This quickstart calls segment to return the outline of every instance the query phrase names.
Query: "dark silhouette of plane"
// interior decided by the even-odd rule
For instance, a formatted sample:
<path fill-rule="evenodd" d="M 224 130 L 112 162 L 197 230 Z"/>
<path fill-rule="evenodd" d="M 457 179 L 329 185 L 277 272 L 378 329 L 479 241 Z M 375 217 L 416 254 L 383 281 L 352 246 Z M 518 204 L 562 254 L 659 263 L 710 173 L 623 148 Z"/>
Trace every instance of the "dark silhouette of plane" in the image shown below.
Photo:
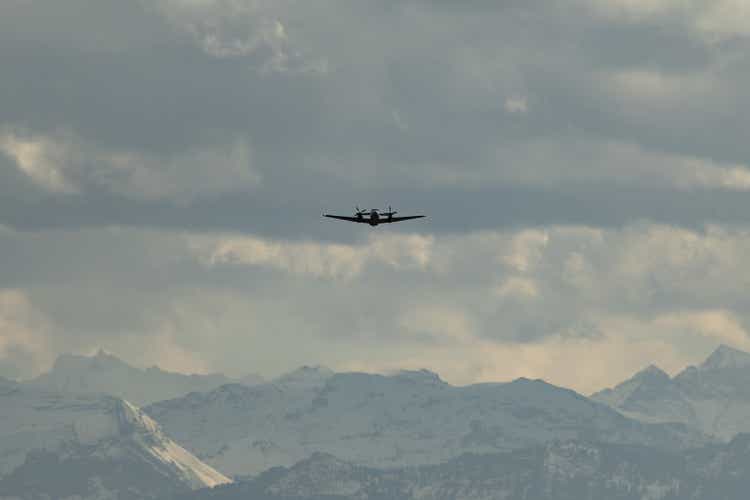
<path fill-rule="evenodd" d="M 394 223 L 397 222 L 426 217 L 422 215 L 399 217 L 393 217 L 397 212 L 392 210 L 390 206 L 389 206 L 387 211 L 380 212 L 376 209 L 372 209 L 368 211 L 363 211 L 356 207 L 355 215 L 352 217 L 324 214 L 324 217 L 358 223 L 368 224 L 374 227 L 380 224 Z"/>

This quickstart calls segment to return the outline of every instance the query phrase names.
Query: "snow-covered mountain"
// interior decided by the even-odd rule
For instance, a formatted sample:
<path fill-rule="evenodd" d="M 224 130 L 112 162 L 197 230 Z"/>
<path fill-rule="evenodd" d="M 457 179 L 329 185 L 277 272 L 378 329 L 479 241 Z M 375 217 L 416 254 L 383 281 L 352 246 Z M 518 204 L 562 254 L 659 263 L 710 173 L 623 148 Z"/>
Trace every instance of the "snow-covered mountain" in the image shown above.
<path fill-rule="evenodd" d="M 27 386 L 0 379 L 0 498 L 76 498 L 80 499 L 125 498 L 140 499 L 161 498 L 178 492 L 227 483 L 229 479 L 201 461 L 164 435 L 157 423 L 135 406 L 121 399 L 100 395 L 72 395 Z"/>
<path fill-rule="evenodd" d="M 466 452 L 487 453 L 523 448 L 558 439 L 586 438 L 612 442 L 648 444 L 673 449 L 704 443 L 704 437 L 679 425 L 647 425 L 622 416 L 605 405 L 594 402 L 574 392 L 539 381 L 520 379 L 510 383 L 454 387 L 442 381 L 436 374 L 425 371 L 412 371 L 390 376 L 355 373 L 330 374 L 319 369 L 309 369 L 295 373 L 290 384 L 287 376 L 274 383 L 251 387 L 227 385 L 205 394 L 193 393 L 185 397 L 152 405 L 144 409 L 164 426 L 167 433 L 206 462 L 231 475 L 255 475 L 274 466 L 289 466 L 317 452 L 325 452 L 357 464 L 378 467 L 388 467 L 440 463 Z"/>
<path fill-rule="evenodd" d="M 750 432 L 750 354 L 722 345 L 715 350 L 701 365 L 688 367 L 673 378 L 655 367 L 650 367 L 612 389 L 608 389 L 592 395 L 592 399 L 605 403 L 628 416 L 650 422 L 681 422 L 710 435 L 727 440 L 742 432 Z"/>
<path fill-rule="evenodd" d="M 50 372 L 31 380 L 27 384 L 60 391 L 90 394 L 97 393 L 113 395 L 130 401 L 139 406 L 182 396 L 194 391 L 208 391 L 234 381 L 221 374 L 187 375 L 163 371 L 157 367 L 142 369 L 136 368 L 101 350 L 92 357 L 66 354 L 59 356 Z M 249 375 L 241 380 L 242 384 L 251 385 L 263 382 L 262 377 L 255 375 Z"/>
<path fill-rule="evenodd" d="M 186 494 L 179 500 L 276 500 L 293 498 L 297 500 L 482 500 L 493 499 L 516 500 L 569 500 L 592 499 L 625 500 L 745 500 L 750 486 L 750 436 L 744 435 L 723 446 L 712 446 L 683 453 L 678 453 L 640 446 L 577 441 L 556 442 L 533 448 L 489 455 L 464 455 L 438 465 L 389 469 L 378 469 L 355 465 L 326 454 L 317 454 L 291 467 L 271 470 L 254 480 Z"/>
<path fill-rule="evenodd" d="M 285 374 L 273 380 L 274 386 L 283 390 L 296 389 L 311 390 L 315 390 L 323 386 L 329 378 L 336 374 L 330 369 L 323 366 L 303 366 L 295 370 Z"/>

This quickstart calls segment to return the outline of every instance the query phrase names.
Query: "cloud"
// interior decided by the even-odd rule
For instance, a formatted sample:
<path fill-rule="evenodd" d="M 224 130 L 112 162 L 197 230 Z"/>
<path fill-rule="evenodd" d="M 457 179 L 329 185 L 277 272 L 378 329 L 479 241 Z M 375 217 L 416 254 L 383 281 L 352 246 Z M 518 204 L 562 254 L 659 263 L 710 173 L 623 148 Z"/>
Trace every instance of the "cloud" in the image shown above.
<path fill-rule="evenodd" d="M 705 311 L 691 311 L 669 314 L 656 318 L 653 325 L 660 330 L 684 332 L 688 332 L 745 350 L 750 352 L 750 336 L 739 318 L 730 311 L 722 310 L 709 310 Z"/>
<path fill-rule="evenodd" d="M 634 20 L 642 20 L 649 17 L 655 16 L 659 16 L 678 11 L 683 9 L 688 10 L 693 2 L 687 2 L 679 0 L 583 0 L 590 5 L 598 10 L 602 13 L 614 16 L 626 16 Z"/>
<path fill-rule="evenodd" d="M 225 371 L 234 376 L 257 370 L 269 376 L 302 364 L 321 363 L 340 369 L 358 368 L 385 371 L 398 368 L 429 368 L 455 383 L 510 379 L 519 376 L 538 377 L 587 392 L 608 385 L 652 362 L 672 372 L 699 360 L 720 342 L 749 349 L 746 256 L 750 250 L 750 230 L 712 225 L 700 231 L 643 223 L 611 229 L 570 226 L 479 232 L 446 236 L 377 232 L 351 244 L 304 242 L 225 234 L 194 234 L 123 228 L 27 233 L 5 228 L 0 233 L 4 257 L 0 264 L 0 279 L 24 290 L 7 292 L 4 319 L 6 327 L 5 373 L 31 355 L 36 372 L 61 351 L 86 352 L 102 347 L 140 366 L 155 364 L 185 372 Z"/>
<path fill-rule="evenodd" d="M 13 378 L 28 378 L 41 372 L 49 367 L 54 355 L 50 348 L 50 344 L 47 335 L 50 329 L 48 321 L 40 311 L 31 303 L 27 294 L 20 290 L 0 289 L 0 376 L 5 376 Z"/>
<path fill-rule="evenodd" d="M 188 34 L 205 53 L 218 58 L 243 58 L 254 57 L 259 59 L 259 69 L 261 73 L 274 72 L 301 71 L 326 72 L 325 61 L 307 60 L 291 43 L 285 26 L 280 18 L 287 9 L 286 2 L 271 2 L 264 0 L 214 0 L 202 1 L 180 0 L 159 0 L 153 5 L 178 30 Z"/>
<path fill-rule="evenodd" d="M 508 252 L 502 256 L 502 260 L 509 266 L 519 272 L 525 272 L 531 270 L 541 259 L 544 248 L 549 242 L 549 236 L 547 232 L 542 230 L 525 230 L 513 235 Z"/>
<path fill-rule="evenodd" d="M 665 314 L 645 323 L 631 318 L 604 317 L 599 320 L 603 335 L 592 338 L 555 335 L 534 343 L 516 343 L 494 342 L 465 333 L 461 314 L 444 317 L 447 309 L 440 309 L 437 315 L 421 316 L 425 335 L 435 335 L 440 342 L 406 343 L 389 357 L 372 354 L 367 358 L 357 357 L 343 364 L 344 369 L 385 373 L 400 369 L 430 368 L 455 385 L 482 382 L 509 381 L 519 377 L 538 378 L 588 394 L 626 379 L 650 364 L 655 364 L 674 374 L 691 364 L 698 362 L 720 342 L 747 350 L 750 343 L 747 333 L 727 311 L 701 311 Z M 414 327 L 406 321 L 404 330 L 409 333 Z"/>
<path fill-rule="evenodd" d="M 540 294 L 536 283 L 532 280 L 520 277 L 510 277 L 496 288 L 495 292 L 499 297 L 504 298 L 514 297 L 522 300 L 535 298 Z"/>
<path fill-rule="evenodd" d="M 749 319 L 745 257 L 750 249 L 750 166 L 746 9 L 740 1 L 581 0 L 572 6 L 556 2 L 307 2 L 256 0 L 160 0 L 153 2 L 29 0 L 4 4 L 0 24 L 0 224 L 21 230 L 0 229 L 0 283 L 24 296 L 40 324 L 13 319 L 8 331 L 27 332 L 4 351 L 4 359 L 39 359 L 20 366 L 42 366 L 46 356 L 32 348 L 37 329 L 48 353 L 105 347 L 136 362 L 163 363 L 183 371 L 222 370 L 240 374 L 250 366 L 269 374 L 305 363 L 383 367 L 421 364 L 462 382 L 527 375 L 582 387 L 615 382 L 647 357 L 671 369 L 700 358 L 717 341 L 742 346 Z M 430 215 L 418 223 L 377 229 L 320 221 L 319 212 L 393 202 L 401 212 Z"/>
<path fill-rule="evenodd" d="M 741 0 L 720 0 L 711 3 L 707 6 L 705 12 L 697 21 L 697 26 L 702 32 L 719 39 L 738 36 L 747 37 L 750 33 L 750 6 L 745 2 Z"/>
<path fill-rule="evenodd" d="M 636 69 L 627 69 L 606 73 L 604 79 L 604 84 L 611 86 L 613 95 L 624 104 L 634 105 L 636 100 L 641 100 L 640 104 L 648 104 L 665 109 L 670 109 L 677 105 L 689 103 L 697 99 L 708 98 L 716 93 L 723 83 L 715 75 L 709 72 L 700 72 L 692 74 L 677 74 L 664 72 L 652 69 L 638 68 Z"/>
<path fill-rule="evenodd" d="M 499 344 L 480 339 L 472 339 L 466 342 L 452 342 L 435 345 L 424 344 L 414 348 L 397 351 L 391 358 L 384 356 L 356 357 L 342 365 L 341 369 L 387 373 L 395 370 L 428 368 L 437 371 L 447 381 L 459 385 L 483 382 L 509 381 L 521 377 L 540 379 L 587 394 L 630 377 L 635 372 L 654 362 L 672 371 L 682 368 L 694 360 L 693 356 L 685 355 L 676 350 L 673 344 L 658 338 L 647 340 L 635 340 L 625 337 L 611 337 L 596 339 L 565 338 L 555 337 L 535 344 Z"/>
<path fill-rule="evenodd" d="M 528 111 L 528 103 L 526 97 L 510 97 L 505 99 L 504 106 L 505 110 L 509 113 L 514 114 L 526 114 Z"/>
<path fill-rule="evenodd" d="M 486 232 L 435 239 L 430 248 L 429 265 L 416 274 L 384 275 L 371 265 L 358 266 L 347 278 L 352 300 L 340 295 L 330 285 L 305 291 L 294 303 L 312 305 L 316 294 L 328 295 L 326 307 L 350 312 L 343 323 L 326 320 L 298 306 L 297 314 L 316 321 L 307 323 L 320 335 L 330 335 L 340 355 L 315 359 L 342 369 L 365 369 L 383 372 L 401 368 L 430 368 L 454 383 L 513 379 L 519 376 L 538 377 L 587 392 L 618 381 L 653 362 L 672 372 L 699 361 L 719 342 L 750 349 L 746 326 L 745 302 L 736 302 L 747 281 L 736 271 L 744 267 L 742 258 L 750 241 L 747 231 L 712 226 L 700 232 L 666 226 L 638 224 L 619 230 L 558 226 L 529 231 Z M 369 303 L 372 294 L 383 295 L 374 311 L 358 303 Z M 580 369 L 571 370 L 571 364 L 585 358 Z M 289 268 L 278 267 L 279 272 L 289 273 Z"/>
<path fill-rule="evenodd" d="M 242 141 L 238 140 L 231 144 L 187 151 L 183 154 L 162 157 L 136 151 L 117 151 L 105 150 L 83 142 L 69 134 L 61 134 L 54 136 L 31 134 L 7 130 L 0 135 L 0 150 L 13 159 L 17 168 L 36 184 L 52 193 L 69 194 L 81 194 L 85 191 L 95 191 L 104 190 L 138 200 L 170 199 L 187 200 L 197 197 L 238 190 L 255 188 L 261 180 L 259 174 L 252 169 L 250 148 Z"/>
<path fill-rule="evenodd" d="M 707 158 L 694 157 L 649 150 L 632 143 L 579 140 L 571 138 L 562 141 L 557 139 L 544 139 L 527 143 L 517 143 L 498 146 L 495 154 L 500 166 L 493 173 L 501 179 L 532 185 L 552 185 L 563 186 L 567 184 L 587 185 L 599 187 L 606 183 L 616 183 L 623 187 L 659 187 L 675 191 L 710 190 L 747 192 L 750 188 L 750 169 L 747 165 L 717 162 Z M 510 165 L 525 164 L 526 169 L 511 169 Z M 481 173 L 476 177 L 477 181 L 489 173 Z M 473 173 L 464 176 L 469 180 Z"/>
<path fill-rule="evenodd" d="M 399 318 L 397 325 L 400 332 L 407 336 L 421 337 L 439 344 L 450 343 L 457 341 L 470 341 L 474 338 L 475 326 L 471 324 L 472 320 L 462 309 L 450 304 L 435 304 L 411 308 L 403 312 Z"/>
<path fill-rule="evenodd" d="M 383 237 L 371 236 L 366 244 L 360 245 L 278 242 L 252 237 L 234 237 L 218 238 L 194 237 L 190 238 L 190 245 L 210 267 L 230 264 L 250 266 L 263 266 L 285 271 L 292 274 L 308 275 L 317 277 L 348 280 L 359 276 L 367 264 L 374 263 L 386 265 L 395 269 L 424 269 L 429 265 L 433 238 L 416 235 L 388 235 Z"/>
<path fill-rule="evenodd" d="M 0 135 L 0 150 L 14 161 L 19 170 L 40 186 L 52 192 L 69 193 L 74 193 L 78 191 L 64 175 L 59 165 L 65 161 L 66 152 L 64 147 L 58 144 L 51 144 L 43 139 L 31 138 L 25 140 L 14 134 L 6 133 Z"/>
<path fill-rule="evenodd" d="M 0 22 L 0 61 L 7 70 L 0 96 L 4 134 L 11 142 L 38 146 L 37 161 L 25 161 L 23 175 L 55 194 L 77 194 L 62 207 L 57 203 L 2 207 L 3 222 L 28 227 L 40 220 L 72 226 L 121 223 L 196 229 L 199 220 L 204 229 L 260 232 L 275 238 L 315 237 L 297 210 L 343 196 L 348 207 L 361 199 L 405 205 L 415 199 L 414 209 L 438 211 L 448 199 L 467 208 L 472 220 L 443 217 L 432 226 L 448 232 L 512 225 L 570 223 L 611 226 L 643 219 L 684 224 L 733 221 L 750 212 L 740 198 L 705 201 L 712 191 L 746 192 L 748 173 L 743 109 L 748 79 L 741 43 L 714 50 L 676 20 L 663 26 L 650 20 L 673 7 L 671 2 L 586 2 L 586 9 L 566 9 L 552 1 L 461 6 L 417 1 L 392 9 L 363 2 L 310 4 L 263 0 L 160 0 L 156 2 L 99 2 L 96 8 L 65 9 L 34 0 L 12 4 Z M 648 14 L 633 20 L 598 15 L 609 6 Z M 585 208 L 602 200 L 616 200 L 598 211 Z M 176 198 L 189 207 L 170 210 Z M 692 191 L 705 191 L 706 198 L 692 198 Z M 323 60 L 326 71 L 309 71 Z"/>
<path fill-rule="evenodd" d="M 599 13 L 612 18 L 623 18 L 633 22 L 642 22 L 652 20 L 667 22 L 681 21 L 709 41 L 714 42 L 737 36 L 747 36 L 750 32 L 750 8 L 747 3 L 741 0 L 717 0 L 709 2 L 690 0 L 584 0 L 585 3 L 592 7 Z"/>

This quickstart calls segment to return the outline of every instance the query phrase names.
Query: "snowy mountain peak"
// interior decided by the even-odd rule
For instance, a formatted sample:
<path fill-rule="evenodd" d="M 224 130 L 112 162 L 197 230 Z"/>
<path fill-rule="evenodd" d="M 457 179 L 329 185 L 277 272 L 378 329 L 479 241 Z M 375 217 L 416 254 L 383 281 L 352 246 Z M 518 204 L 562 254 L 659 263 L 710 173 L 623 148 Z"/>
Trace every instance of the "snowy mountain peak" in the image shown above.
<path fill-rule="evenodd" d="M 720 345 L 704 362 L 700 367 L 701 370 L 733 369 L 740 368 L 750 367 L 750 354 L 730 347 L 725 345 Z"/>
<path fill-rule="evenodd" d="M 658 400 L 666 398 L 672 394 L 672 380 L 669 375 L 659 368 L 652 364 L 638 372 L 631 378 L 611 389 L 606 389 L 592 395 L 591 398 L 617 408 L 621 411 L 633 411 L 644 400 Z"/>
<path fill-rule="evenodd" d="M 539 380 L 520 379 L 510 383 L 481 384 L 458 387 L 450 386 L 430 371 L 411 371 L 389 376 L 356 372 L 335 374 L 320 385 L 289 388 L 276 383 L 244 389 L 245 396 L 229 399 L 219 395 L 240 388 L 228 386 L 204 395 L 195 395 L 151 405 L 145 410 L 162 425 L 168 434 L 212 465 L 231 475 L 255 475 L 275 466 L 288 467 L 316 452 L 324 452 L 358 465 L 392 467 L 408 464 L 440 463 L 464 453 L 485 453 L 524 447 L 558 439 L 574 439 L 582 435 L 619 442 L 652 443 L 672 449 L 703 443 L 704 437 L 681 426 L 648 426 L 637 423 L 568 389 L 559 388 Z"/>
<path fill-rule="evenodd" d="M 447 383 L 443 381 L 437 373 L 424 369 L 419 370 L 403 370 L 397 373 L 394 377 L 398 380 L 413 383 L 417 383 L 435 385 L 447 385 Z"/>
<path fill-rule="evenodd" d="M 721 344 L 700 366 L 689 366 L 672 378 L 654 367 L 649 367 L 612 389 L 607 389 L 592 395 L 592 399 L 605 403 L 627 416 L 650 422 L 681 422 L 706 434 L 728 440 L 738 433 L 750 431 L 750 354 Z"/>
<path fill-rule="evenodd" d="M 67 353 L 59 355 L 56 360 L 53 367 L 53 371 L 67 371 L 85 369 L 122 369 L 129 366 L 114 355 L 108 353 L 100 348 L 94 356 L 84 356 Z"/>
<path fill-rule="evenodd" d="M 58 357 L 51 371 L 29 381 L 28 385 L 57 391 L 86 394 L 110 394 L 141 405 L 182 396 L 188 393 L 198 391 L 208 391 L 232 381 L 221 374 L 189 375 L 164 371 L 157 367 L 142 369 L 132 366 L 115 356 L 101 349 L 95 355 L 89 356 L 63 354 Z"/>
<path fill-rule="evenodd" d="M 651 364 L 636 374 L 633 378 L 636 379 L 648 379 L 665 380 L 669 380 L 670 376 L 665 372 L 661 369 L 655 365 Z"/>
<path fill-rule="evenodd" d="M 303 366 L 293 371 L 285 374 L 272 381 L 278 386 L 299 388 L 308 387 L 315 387 L 324 384 L 326 380 L 332 377 L 335 373 L 330 369 L 323 366 Z"/>

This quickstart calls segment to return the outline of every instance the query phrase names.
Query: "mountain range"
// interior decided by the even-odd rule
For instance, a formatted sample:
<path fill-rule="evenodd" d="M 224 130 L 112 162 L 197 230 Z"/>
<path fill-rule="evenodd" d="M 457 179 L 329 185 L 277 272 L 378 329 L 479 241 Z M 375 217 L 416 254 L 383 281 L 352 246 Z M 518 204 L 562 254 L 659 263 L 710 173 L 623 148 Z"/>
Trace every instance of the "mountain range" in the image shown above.
<path fill-rule="evenodd" d="M 3 379 L 0 383 L 0 498 L 76 498 L 83 499 L 116 498 L 159 498 L 188 490 L 228 483 L 230 479 L 199 460 L 164 434 L 159 425 L 134 405 L 121 399 L 104 395 L 76 395 L 27 386 Z"/>
<path fill-rule="evenodd" d="M 745 500 L 750 489 L 750 436 L 742 434 L 726 445 L 715 445 L 680 453 L 635 445 L 609 444 L 584 441 L 553 442 L 531 448 L 503 453 L 478 455 L 467 454 L 437 465 L 382 469 L 361 466 L 342 461 L 330 455 L 319 453 L 290 467 L 273 469 L 252 480 L 186 494 L 180 500 L 432 500 L 483 500 L 492 499 L 515 500 Z"/>
<path fill-rule="evenodd" d="M 430 371 L 404 371 L 388 376 L 362 373 L 336 373 L 324 367 L 306 366 L 265 383 L 239 383 L 222 375 L 179 375 L 153 368 L 141 371 L 103 351 L 92 357 L 62 355 L 50 372 L 24 384 L 0 378 L 0 499 L 193 499 L 356 500 L 465 499 L 549 500 L 591 498 L 655 500 L 744 499 L 749 488 L 750 428 L 750 354 L 721 345 L 702 363 L 672 376 L 651 365 L 625 382 L 588 397 L 538 380 L 518 379 L 510 382 L 452 386 Z M 142 408 L 129 399 L 148 402 L 164 397 Z"/>
<path fill-rule="evenodd" d="M 639 422 L 570 390 L 557 387 L 539 380 L 519 379 L 509 383 L 492 383 L 458 387 L 450 385 L 429 371 L 407 371 L 391 376 L 356 373 L 329 373 L 307 368 L 287 377 L 308 382 L 292 384 L 280 382 L 255 386 L 227 385 L 206 393 L 192 393 L 184 397 L 151 405 L 143 409 L 164 427 L 169 435 L 207 463 L 232 476 L 254 476 L 273 466 L 289 466 L 317 452 L 324 452 L 353 463 L 375 467 L 397 467 L 421 464 L 437 464 L 466 453 L 492 453 L 535 446 L 548 441 L 583 438 L 608 442 L 650 445 L 665 449 L 679 449 L 706 444 L 705 436 L 680 424 L 652 424 Z"/>
<path fill-rule="evenodd" d="M 739 433 L 750 433 L 750 354 L 722 345 L 717 348 L 701 365 L 688 367 L 672 378 L 653 364 L 614 388 L 604 390 L 592 395 L 592 399 L 606 404 L 625 415 L 647 422 L 680 422 L 704 433 L 727 441 Z"/>
<path fill-rule="evenodd" d="M 58 357 L 50 371 L 28 382 L 31 385 L 64 392 L 84 394 L 109 394 L 125 399 L 139 406 L 177 397 L 196 391 L 207 391 L 229 383 L 240 383 L 251 385 L 262 383 L 264 379 L 257 375 L 249 375 L 240 380 L 231 379 L 221 374 L 189 375 L 164 371 L 155 366 L 145 369 L 136 368 L 100 349 L 94 356 L 87 356 L 64 354 Z"/>

